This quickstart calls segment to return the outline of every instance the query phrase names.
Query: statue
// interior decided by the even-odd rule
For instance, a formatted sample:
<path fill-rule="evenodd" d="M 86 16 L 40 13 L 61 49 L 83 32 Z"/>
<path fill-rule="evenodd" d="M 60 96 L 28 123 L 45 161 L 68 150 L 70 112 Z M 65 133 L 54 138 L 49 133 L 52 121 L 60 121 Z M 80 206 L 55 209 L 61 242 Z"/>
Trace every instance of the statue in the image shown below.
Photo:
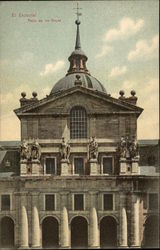
<path fill-rule="evenodd" d="M 95 137 L 92 137 L 90 142 L 89 145 L 89 159 L 97 159 L 98 157 L 98 144 L 95 139 Z"/>
<path fill-rule="evenodd" d="M 28 159 L 29 152 L 29 148 L 27 143 L 24 139 L 23 142 L 21 144 L 21 153 L 20 151 L 21 158 L 22 160 L 27 159 Z"/>
<path fill-rule="evenodd" d="M 70 152 L 70 145 L 69 144 L 65 142 L 65 138 L 63 137 L 62 136 L 62 141 L 60 147 L 61 158 L 64 160 L 69 160 Z"/>
<path fill-rule="evenodd" d="M 126 145 L 126 141 L 123 136 L 122 138 L 121 136 L 121 139 L 119 149 L 120 157 L 125 158 L 126 156 L 126 149 L 127 151 Z"/>
<path fill-rule="evenodd" d="M 130 159 L 128 158 L 133 158 L 137 156 L 138 156 L 138 148 L 136 139 L 130 140 L 127 136 L 126 139 L 123 137 L 121 137 L 120 145 L 119 147 L 119 151 L 120 157 Z"/>
<path fill-rule="evenodd" d="M 35 159 L 34 160 L 36 159 L 39 160 L 41 155 L 40 148 L 40 147 L 39 143 L 35 140 L 33 143 L 32 145 L 31 143 L 31 151 L 30 155 L 31 159 Z"/>
<path fill-rule="evenodd" d="M 138 147 L 137 140 L 134 138 L 130 146 L 130 150 L 131 158 L 133 158 L 137 156 L 138 156 Z"/>

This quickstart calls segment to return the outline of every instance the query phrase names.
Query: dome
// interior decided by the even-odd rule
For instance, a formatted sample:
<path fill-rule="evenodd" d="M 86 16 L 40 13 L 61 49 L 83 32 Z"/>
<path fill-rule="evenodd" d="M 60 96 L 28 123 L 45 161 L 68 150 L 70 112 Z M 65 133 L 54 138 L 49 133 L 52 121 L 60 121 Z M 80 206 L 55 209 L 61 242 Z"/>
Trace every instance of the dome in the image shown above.
<path fill-rule="evenodd" d="M 77 73 L 76 72 L 68 75 L 67 75 L 58 81 L 53 87 L 50 94 L 53 94 L 59 91 L 63 91 L 64 90 L 69 89 L 75 86 L 76 77 Z M 79 77 L 80 75 L 80 79 L 82 82 L 82 86 L 88 88 L 95 90 L 97 90 L 101 92 L 105 92 L 106 94 L 106 91 L 102 84 L 95 78 L 93 76 L 83 73 L 78 72 Z"/>

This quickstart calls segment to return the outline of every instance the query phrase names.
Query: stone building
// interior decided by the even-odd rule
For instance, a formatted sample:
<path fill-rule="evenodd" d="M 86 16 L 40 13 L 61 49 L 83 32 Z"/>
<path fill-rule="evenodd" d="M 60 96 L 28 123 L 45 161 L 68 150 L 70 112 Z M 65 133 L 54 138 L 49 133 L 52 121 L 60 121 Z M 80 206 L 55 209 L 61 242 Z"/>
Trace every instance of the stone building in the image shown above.
<path fill-rule="evenodd" d="M 79 27 L 80 21 L 76 20 L 77 29 L 75 49 L 69 57 L 70 66 L 66 75 L 54 85 L 49 95 L 38 101 L 37 93 L 33 91 L 33 97 L 27 100 L 25 92 L 21 93 L 20 106 L 15 112 L 21 123 L 21 143 L 1 143 L 0 188 L 0 242 L 1 248 L 21 249 L 58 248 L 93 248 L 158 247 L 159 241 L 158 223 L 159 219 L 158 208 L 158 174 L 149 175 L 141 173 L 141 168 L 139 164 L 139 148 L 137 142 L 137 120 L 143 110 L 136 105 L 137 99 L 135 91 L 131 91 L 131 97 L 125 97 L 124 92 L 120 90 L 120 97 L 117 99 L 108 94 L 103 86 L 96 78 L 92 76 L 87 68 L 87 57 L 81 48 Z"/>

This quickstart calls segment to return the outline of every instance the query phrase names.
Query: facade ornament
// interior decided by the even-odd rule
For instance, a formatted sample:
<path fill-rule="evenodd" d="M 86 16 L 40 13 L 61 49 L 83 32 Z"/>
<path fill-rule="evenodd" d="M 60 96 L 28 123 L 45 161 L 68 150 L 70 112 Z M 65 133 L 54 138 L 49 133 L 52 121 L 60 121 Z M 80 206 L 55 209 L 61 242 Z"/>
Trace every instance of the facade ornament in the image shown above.
<path fill-rule="evenodd" d="M 27 159 L 25 160 L 39 160 L 41 155 L 41 152 L 39 143 L 35 140 L 33 143 L 29 144 L 24 140 L 23 141 L 21 145 L 21 159 L 23 160 Z"/>
<path fill-rule="evenodd" d="M 98 157 L 98 143 L 96 142 L 96 138 L 94 137 L 92 137 L 89 144 L 89 159 L 97 159 Z"/>
<path fill-rule="evenodd" d="M 39 144 L 37 140 L 33 140 L 35 141 L 31 144 L 30 150 L 31 148 L 31 154 L 30 155 L 31 159 L 35 160 L 39 160 L 41 155 L 40 145 Z"/>
<path fill-rule="evenodd" d="M 119 156 L 122 158 L 127 158 L 125 159 L 133 158 L 137 157 L 139 155 L 138 152 L 138 147 L 137 140 L 135 138 L 132 140 L 127 137 L 125 139 L 122 135 L 120 142 L 119 149 Z"/>
<path fill-rule="evenodd" d="M 61 159 L 64 160 L 69 160 L 70 152 L 70 147 L 69 143 L 66 142 L 64 137 L 62 137 L 62 141 L 60 147 Z"/>
<path fill-rule="evenodd" d="M 28 144 L 24 139 L 23 142 L 21 144 L 21 150 L 20 155 L 22 160 L 28 159 L 29 153 L 29 148 Z"/>

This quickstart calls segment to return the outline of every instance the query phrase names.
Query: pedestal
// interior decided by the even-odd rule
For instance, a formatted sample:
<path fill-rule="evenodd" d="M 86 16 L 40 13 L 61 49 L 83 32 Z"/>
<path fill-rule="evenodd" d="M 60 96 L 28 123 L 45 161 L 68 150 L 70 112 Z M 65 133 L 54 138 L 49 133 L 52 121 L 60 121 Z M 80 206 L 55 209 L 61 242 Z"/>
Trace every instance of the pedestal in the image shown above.
<path fill-rule="evenodd" d="M 139 175 L 140 174 L 139 161 L 139 157 L 135 157 L 137 158 L 133 158 L 132 161 L 132 168 L 131 166 L 132 175 Z"/>
<path fill-rule="evenodd" d="M 127 170 L 128 166 L 126 165 L 128 165 L 126 159 L 127 158 L 120 158 L 120 175 L 126 175 L 127 174 Z"/>
<path fill-rule="evenodd" d="M 61 160 L 61 176 L 68 176 L 69 174 L 69 164 L 68 160 Z"/>
<path fill-rule="evenodd" d="M 23 176 L 27 175 L 27 160 L 21 160 L 20 163 L 20 175 Z"/>
<path fill-rule="evenodd" d="M 32 160 L 32 175 L 35 176 L 39 176 L 40 174 L 40 161 L 38 160 Z"/>
<path fill-rule="evenodd" d="M 92 175 L 98 175 L 98 168 L 97 159 L 91 159 L 89 160 L 90 168 L 90 175 L 94 176 Z"/>

